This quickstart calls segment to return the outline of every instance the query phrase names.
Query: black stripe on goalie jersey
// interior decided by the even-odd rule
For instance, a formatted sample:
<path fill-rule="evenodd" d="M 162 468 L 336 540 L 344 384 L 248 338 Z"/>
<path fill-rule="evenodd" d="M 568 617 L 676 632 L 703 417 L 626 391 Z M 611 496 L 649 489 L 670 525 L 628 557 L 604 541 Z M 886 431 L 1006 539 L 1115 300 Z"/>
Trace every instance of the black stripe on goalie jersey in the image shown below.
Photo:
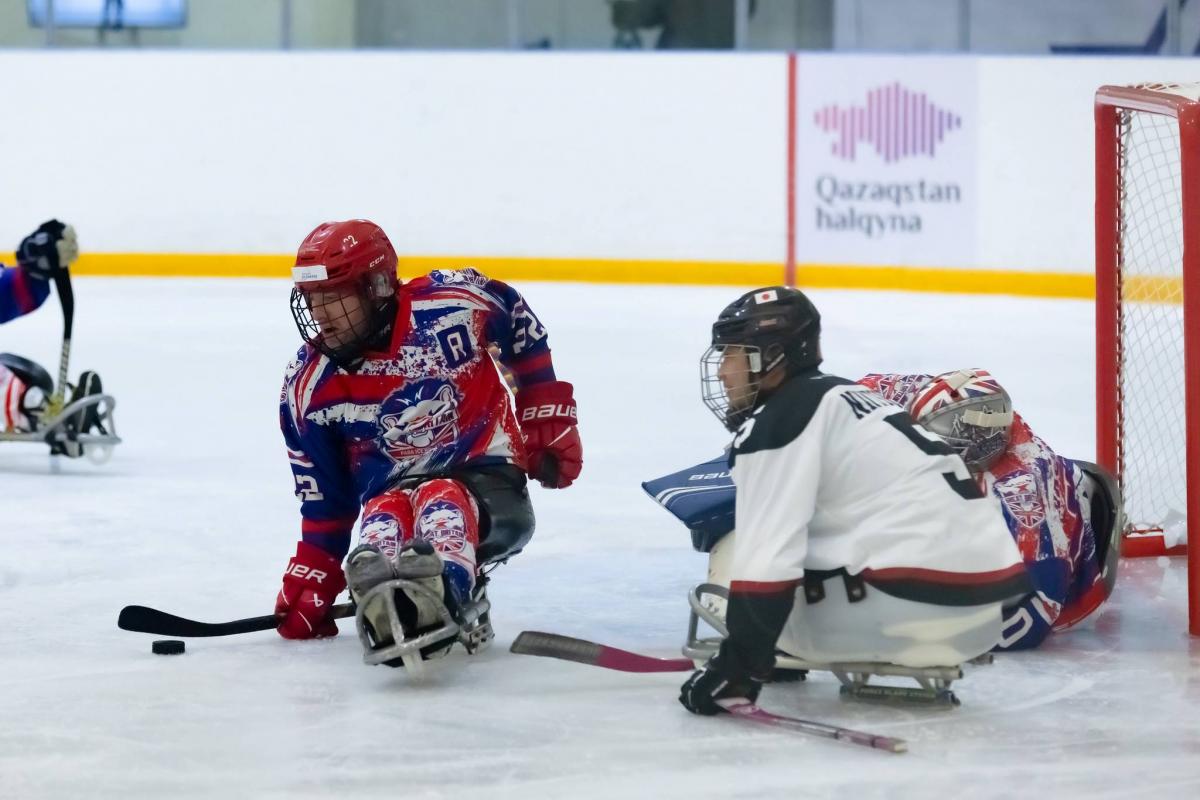
<path fill-rule="evenodd" d="M 783 448 L 800 436 L 810 423 L 827 392 L 841 386 L 855 385 L 853 381 L 813 370 L 790 378 L 773 393 L 758 412 L 745 424 L 752 425 L 748 437 L 739 441 L 741 431 L 735 438 L 735 444 L 730 455 L 731 467 L 738 455 L 747 455 L 755 452 Z"/>

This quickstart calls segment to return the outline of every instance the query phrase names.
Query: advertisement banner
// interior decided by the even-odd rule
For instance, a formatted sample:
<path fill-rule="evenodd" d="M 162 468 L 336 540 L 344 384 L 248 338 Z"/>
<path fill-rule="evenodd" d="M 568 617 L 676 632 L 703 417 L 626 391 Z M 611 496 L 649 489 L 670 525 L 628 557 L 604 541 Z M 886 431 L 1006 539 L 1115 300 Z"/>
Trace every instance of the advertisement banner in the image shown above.
<path fill-rule="evenodd" d="M 798 57 L 796 109 L 796 251 L 798 263 L 906 266 L 971 266 L 975 260 L 977 121 L 976 60 L 956 57 L 919 58 L 815 55 Z"/>

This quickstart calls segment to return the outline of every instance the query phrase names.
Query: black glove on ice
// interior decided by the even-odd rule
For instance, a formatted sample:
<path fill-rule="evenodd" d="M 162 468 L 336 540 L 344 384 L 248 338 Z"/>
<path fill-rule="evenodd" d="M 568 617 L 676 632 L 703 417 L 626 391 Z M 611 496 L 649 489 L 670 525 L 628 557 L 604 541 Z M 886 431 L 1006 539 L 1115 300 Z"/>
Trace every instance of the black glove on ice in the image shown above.
<path fill-rule="evenodd" d="M 693 713 L 709 716 L 725 711 L 716 701 L 735 698 L 755 703 L 763 683 L 742 670 L 727 668 L 723 661 L 724 653 L 718 653 L 692 675 L 682 686 L 679 699 L 682 705 Z"/>

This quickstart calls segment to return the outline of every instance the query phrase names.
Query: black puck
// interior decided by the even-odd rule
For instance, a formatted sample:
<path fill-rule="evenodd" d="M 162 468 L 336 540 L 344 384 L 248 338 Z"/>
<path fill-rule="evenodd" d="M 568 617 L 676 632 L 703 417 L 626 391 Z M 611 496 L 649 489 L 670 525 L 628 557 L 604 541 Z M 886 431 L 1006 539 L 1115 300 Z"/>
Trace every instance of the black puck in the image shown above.
<path fill-rule="evenodd" d="M 172 655 L 183 654 L 185 651 L 185 643 L 181 640 L 157 640 L 152 643 L 152 653 L 162 655 Z"/>

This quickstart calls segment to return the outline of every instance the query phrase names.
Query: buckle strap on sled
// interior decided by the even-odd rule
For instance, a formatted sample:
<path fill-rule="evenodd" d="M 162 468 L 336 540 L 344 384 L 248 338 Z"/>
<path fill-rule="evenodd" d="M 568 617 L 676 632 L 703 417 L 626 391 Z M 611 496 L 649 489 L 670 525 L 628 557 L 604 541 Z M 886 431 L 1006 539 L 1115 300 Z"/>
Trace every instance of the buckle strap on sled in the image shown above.
<path fill-rule="evenodd" d="M 810 605 L 816 604 L 826 597 L 824 582 L 832 577 L 841 576 L 848 601 L 854 603 L 862 601 L 866 596 L 866 584 L 860 574 L 851 575 L 845 568 L 839 568 L 835 570 L 820 570 L 806 569 L 804 577 L 804 590 L 806 603 Z"/>

